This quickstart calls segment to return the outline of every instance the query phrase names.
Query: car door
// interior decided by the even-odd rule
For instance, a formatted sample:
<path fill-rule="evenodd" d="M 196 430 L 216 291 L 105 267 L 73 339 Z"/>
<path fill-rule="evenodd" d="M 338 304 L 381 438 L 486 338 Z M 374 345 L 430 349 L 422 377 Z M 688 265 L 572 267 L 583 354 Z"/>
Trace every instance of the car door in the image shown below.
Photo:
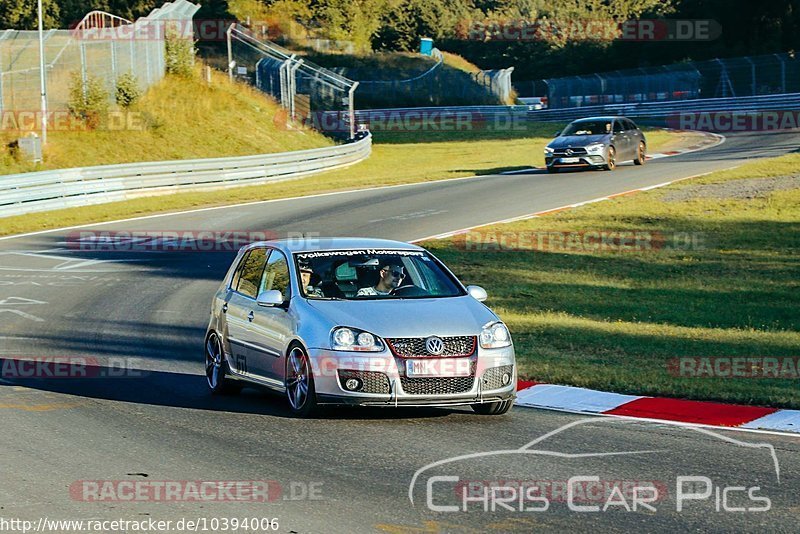
<path fill-rule="evenodd" d="M 279 290 L 284 297 L 284 304 L 276 306 L 260 306 L 254 300 L 248 313 L 249 326 L 245 340 L 251 348 L 251 366 L 258 375 L 277 387 L 283 385 L 286 349 L 295 332 L 295 320 L 288 307 L 290 296 L 290 281 L 289 264 L 283 252 L 277 249 L 269 249 L 266 265 L 259 280 L 257 294 L 271 290 Z"/>
<path fill-rule="evenodd" d="M 638 127 L 634 122 L 630 120 L 626 120 L 627 129 L 629 130 L 629 136 L 631 140 L 631 145 L 633 153 L 631 157 L 636 158 L 638 155 L 638 147 L 640 142 L 644 141 L 644 135 Z"/>
<path fill-rule="evenodd" d="M 258 351 L 251 343 L 255 337 L 252 331 L 253 311 L 259 286 L 266 265 L 267 253 L 266 248 L 260 247 L 251 249 L 244 255 L 232 280 L 228 298 L 224 309 L 226 316 L 228 343 L 231 349 L 236 372 L 256 378 L 262 376 L 260 372 L 252 366 Z"/>
<path fill-rule="evenodd" d="M 612 143 L 616 150 L 616 158 L 618 163 L 632 158 L 630 144 L 630 137 L 625 129 L 621 120 L 615 119 L 613 125 L 613 134 Z"/>

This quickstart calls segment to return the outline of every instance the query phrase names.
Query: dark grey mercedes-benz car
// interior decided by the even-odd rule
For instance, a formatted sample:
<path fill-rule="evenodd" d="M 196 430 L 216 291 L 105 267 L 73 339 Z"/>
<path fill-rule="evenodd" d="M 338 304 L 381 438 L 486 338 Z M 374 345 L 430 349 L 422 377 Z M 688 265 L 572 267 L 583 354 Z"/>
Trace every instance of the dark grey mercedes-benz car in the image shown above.
<path fill-rule="evenodd" d="M 585 118 L 573 121 L 550 143 L 544 149 L 545 161 L 548 172 L 556 172 L 563 168 L 601 168 L 607 170 L 614 170 L 619 162 L 632 161 L 637 165 L 644 164 L 646 156 L 646 139 L 640 128 L 630 119 L 619 116 Z"/>

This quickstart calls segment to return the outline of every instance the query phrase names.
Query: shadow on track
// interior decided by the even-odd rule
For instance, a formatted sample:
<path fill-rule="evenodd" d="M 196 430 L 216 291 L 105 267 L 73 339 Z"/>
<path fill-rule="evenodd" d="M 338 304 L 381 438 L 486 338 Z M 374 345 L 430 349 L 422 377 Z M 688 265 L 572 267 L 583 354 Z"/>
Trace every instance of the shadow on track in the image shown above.
<path fill-rule="evenodd" d="M 257 387 L 247 387 L 238 395 L 214 395 L 209 392 L 204 375 L 139 369 L 125 369 L 96 365 L 60 364 L 62 378 L 39 378 L 9 377 L 8 369 L 15 369 L 16 360 L 0 359 L 0 366 L 4 371 L 0 383 L 0 387 L 20 386 L 36 390 L 78 397 L 150 405 L 287 418 L 294 418 L 283 396 Z M 411 418 L 415 419 L 441 417 L 454 413 L 454 409 L 430 408 L 377 408 L 331 407 L 323 410 L 318 418 L 344 420 L 383 420 Z"/>

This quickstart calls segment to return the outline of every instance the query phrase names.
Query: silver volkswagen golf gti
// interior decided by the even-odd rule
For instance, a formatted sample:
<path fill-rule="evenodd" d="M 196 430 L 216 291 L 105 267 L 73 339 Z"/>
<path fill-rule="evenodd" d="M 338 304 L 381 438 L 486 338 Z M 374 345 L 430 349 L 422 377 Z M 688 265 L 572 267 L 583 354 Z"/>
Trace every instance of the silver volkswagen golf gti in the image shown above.
<path fill-rule="evenodd" d="M 263 386 L 285 394 L 292 412 L 302 417 L 312 414 L 320 405 L 339 404 L 381 406 L 444 406 L 469 405 L 479 414 L 501 415 L 511 409 L 516 391 L 515 355 L 509 330 L 484 303 L 486 292 L 478 286 L 463 286 L 447 267 L 425 249 L 402 242 L 357 237 L 304 240 L 280 240 L 250 244 L 238 253 L 213 301 L 205 343 L 206 377 L 212 393 L 235 392 L 247 383 Z"/>

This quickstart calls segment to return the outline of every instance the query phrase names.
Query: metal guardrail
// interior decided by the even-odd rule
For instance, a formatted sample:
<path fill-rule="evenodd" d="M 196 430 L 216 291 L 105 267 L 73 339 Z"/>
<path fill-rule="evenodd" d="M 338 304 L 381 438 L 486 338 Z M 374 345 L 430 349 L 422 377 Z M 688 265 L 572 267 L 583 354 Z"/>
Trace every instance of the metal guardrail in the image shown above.
<path fill-rule="evenodd" d="M 141 163 L 68 169 L 0 176 L 0 217 L 121 200 L 145 195 L 185 189 L 202 190 L 279 181 L 358 162 L 371 154 L 371 135 L 355 142 L 339 146 L 278 154 L 225 158 Z M 706 99 L 643 103 L 609 104 L 566 109 L 530 110 L 526 105 L 508 106 L 460 106 L 377 109 L 355 111 L 356 122 L 366 122 L 379 117 L 430 114 L 468 114 L 486 119 L 513 114 L 523 114 L 529 121 L 565 121 L 593 115 L 624 115 L 632 117 L 670 117 L 682 113 L 783 110 L 800 110 L 800 93 L 732 98 Z"/>
<path fill-rule="evenodd" d="M 529 120 L 546 121 L 574 120 L 581 117 L 603 115 L 623 115 L 631 117 L 648 117 L 659 118 L 675 116 L 681 113 L 720 112 L 737 112 L 779 110 L 800 110 L 800 93 L 789 94 L 686 100 L 658 102 L 627 103 L 607 104 L 564 109 L 550 109 L 531 111 L 528 116 Z"/>
<path fill-rule="evenodd" d="M 368 109 L 355 111 L 356 122 L 369 123 L 371 119 L 385 119 L 392 116 L 399 117 L 411 114 L 430 116 L 434 114 L 455 116 L 459 114 L 468 114 L 474 119 L 486 119 L 513 114 L 524 114 L 528 121 L 569 121 L 584 117 L 608 115 L 623 115 L 631 117 L 663 118 L 676 117 L 681 113 L 770 111 L 777 110 L 800 110 L 800 93 L 791 94 L 687 100 L 676 101 L 608 104 L 571 108 L 532 110 L 528 105 L 500 106 L 464 106 Z"/>
<path fill-rule="evenodd" d="M 281 181 L 353 164 L 362 161 L 371 154 L 372 138 L 367 135 L 357 141 L 338 146 L 264 155 L 124 164 L 65 169 L 0 176 L 0 218 L 43 211 L 125 200 L 132 198 L 181 190 L 208 190 Z"/>

